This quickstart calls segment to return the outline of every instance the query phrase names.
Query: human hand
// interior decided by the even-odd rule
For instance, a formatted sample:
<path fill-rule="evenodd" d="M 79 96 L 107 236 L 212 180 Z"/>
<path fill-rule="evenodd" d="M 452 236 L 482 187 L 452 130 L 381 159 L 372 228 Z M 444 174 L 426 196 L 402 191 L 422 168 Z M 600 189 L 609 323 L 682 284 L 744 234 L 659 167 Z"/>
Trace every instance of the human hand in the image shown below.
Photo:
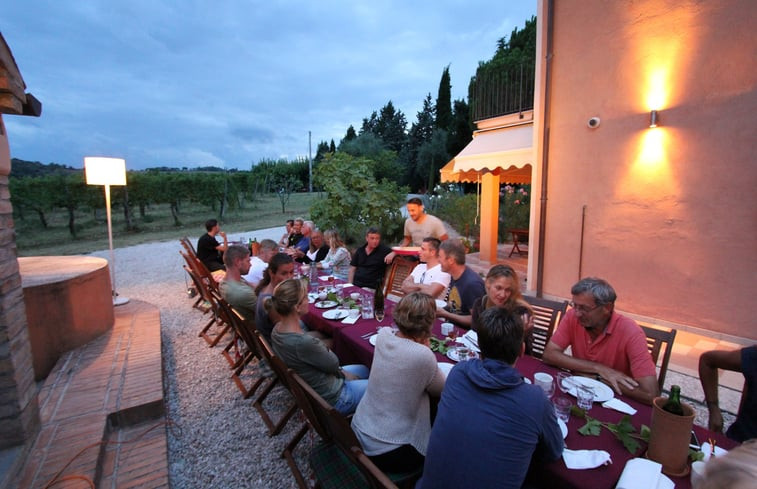
<path fill-rule="evenodd" d="M 604 381 L 614 390 L 617 395 L 623 395 L 622 388 L 630 392 L 639 386 L 638 382 L 634 379 L 622 373 L 611 368 L 607 367 L 599 373 L 600 377 Z"/>
<path fill-rule="evenodd" d="M 345 380 L 359 380 L 359 377 L 356 375 L 352 373 L 345 370 L 342 370 Z"/>
<path fill-rule="evenodd" d="M 225 239 L 227 238 L 227 234 L 223 231 L 219 231 L 219 235 L 223 238 Z"/>
<path fill-rule="evenodd" d="M 387 255 L 386 256 L 384 260 L 386 264 L 391 264 L 394 259 L 396 255 L 396 253 L 394 252 L 392 252 Z"/>
<path fill-rule="evenodd" d="M 709 411 L 709 419 L 708 428 L 712 431 L 722 433 L 723 429 L 723 421 L 722 414 L 719 407 L 716 405 L 711 405 Z"/>

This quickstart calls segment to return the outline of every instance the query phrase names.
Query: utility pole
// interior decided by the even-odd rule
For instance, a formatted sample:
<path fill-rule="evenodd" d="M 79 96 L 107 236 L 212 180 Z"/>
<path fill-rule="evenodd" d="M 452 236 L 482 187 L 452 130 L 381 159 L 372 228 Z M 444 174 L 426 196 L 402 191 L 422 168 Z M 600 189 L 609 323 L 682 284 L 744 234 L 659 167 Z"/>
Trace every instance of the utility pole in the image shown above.
<path fill-rule="evenodd" d="M 311 135 L 311 131 L 308 132 L 309 136 L 308 138 L 309 140 L 309 156 L 308 160 L 309 170 L 309 193 L 313 193 L 313 187 L 312 182 L 313 178 L 312 173 L 312 156 Z"/>

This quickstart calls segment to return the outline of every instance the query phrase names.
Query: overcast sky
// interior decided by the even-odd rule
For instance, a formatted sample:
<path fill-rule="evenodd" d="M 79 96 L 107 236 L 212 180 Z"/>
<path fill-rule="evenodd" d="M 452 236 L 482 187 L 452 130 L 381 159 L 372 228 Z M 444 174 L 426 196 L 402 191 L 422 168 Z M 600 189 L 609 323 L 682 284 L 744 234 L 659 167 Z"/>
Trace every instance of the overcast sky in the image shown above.
<path fill-rule="evenodd" d="M 390 101 L 404 113 L 410 126 L 429 92 L 435 100 L 443 68 L 449 64 L 453 99 L 467 98 L 467 85 L 479 62 L 490 59 L 498 41 L 535 14 L 536 0 L 339 1 L 165 0 L 28 1 L 8 0 L 0 10 L 0 26 L 28 88 L 43 104 L 42 117 L 4 116 L 13 158 L 82 167 L 84 155 L 126 157 L 128 170 L 159 166 L 191 167 L 209 165 L 245 169 L 265 158 L 296 158 L 308 155 L 308 131 L 312 131 L 313 155 L 319 141 L 334 139 L 337 145 L 351 123 L 358 131 L 364 118 Z"/>

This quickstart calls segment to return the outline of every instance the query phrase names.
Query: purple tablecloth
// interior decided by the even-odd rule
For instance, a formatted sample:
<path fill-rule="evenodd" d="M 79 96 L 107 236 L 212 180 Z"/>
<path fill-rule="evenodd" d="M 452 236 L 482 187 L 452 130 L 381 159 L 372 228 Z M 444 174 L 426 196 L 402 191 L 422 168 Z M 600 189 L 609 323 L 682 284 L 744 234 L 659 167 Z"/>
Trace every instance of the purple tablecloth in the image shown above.
<path fill-rule="evenodd" d="M 561 459 L 545 465 L 541 464 L 531 467 L 528 480 L 536 486 L 583 489 L 589 487 L 599 489 L 614 489 L 628 459 L 644 456 L 647 443 L 641 442 L 640 452 L 632 456 L 609 431 L 603 428 L 599 436 L 583 436 L 577 431 L 586 421 L 572 415 L 568 424 L 567 446 L 571 449 L 602 449 L 611 454 L 612 464 L 589 470 L 569 470 Z M 371 366 L 374 348 L 364 336 L 371 332 L 375 333 L 378 326 L 389 326 L 392 322 L 391 312 L 395 304 L 387 299 L 385 306 L 385 319 L 380 323 L 374 319 L 359 319 L 354 325 L 347 325 L 340 322 L 323 319 L 324 310 L 315 308 L 311 303 L 309 313 L 304 319 L 309 326 L 332 336 L 334 341 L 334 350 L 342 364 L 360 364 Z M 535 357 L 525 356 L 517 360 L 515 367 L 526 377 L 533 379 L 534 372 L 543 371 L 555 375 L 558 369 L 545 364 Z M 630 419 L 638 431 L 642 424 L 651 425 L 651 406 L 644 405 L 628 398 L 620 398 L 639 411 Z M 623 413 L 604 408 L 597 402 L 588 414 L 597 420 L 616 423 L 623 417 Z M 727 449 L 736 446 L 735 442 L 718 433 L 714 433 L 700 426 L 693 427 L 700 441 L 715 438 L 719 445 Z M 672 477 L 677 489 L 691 488 L 690 477 Z M 434 336 L 441 338 L 440 328 L 441 320 L 436 320 L 433 327 Z M 355 291 L 366 292 L 356 287 L 346 287 L 345 295 Z M 438 361 L 451 362 L 446 356 L 436 353 Z"/>

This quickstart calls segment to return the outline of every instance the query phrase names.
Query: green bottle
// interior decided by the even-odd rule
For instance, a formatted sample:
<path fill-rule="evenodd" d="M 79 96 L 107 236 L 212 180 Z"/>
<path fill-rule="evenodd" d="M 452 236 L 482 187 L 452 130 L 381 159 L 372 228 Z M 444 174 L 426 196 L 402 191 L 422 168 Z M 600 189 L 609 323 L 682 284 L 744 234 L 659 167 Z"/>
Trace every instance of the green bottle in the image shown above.
<path fill-rule="evenodd" d="M 676 385 L 672 385 L 669 398 L 666 402 L 662 407 L 662 409 L 673 414 L 683 416 L 684 414 L 680 399 L 680 386 Z"/>

